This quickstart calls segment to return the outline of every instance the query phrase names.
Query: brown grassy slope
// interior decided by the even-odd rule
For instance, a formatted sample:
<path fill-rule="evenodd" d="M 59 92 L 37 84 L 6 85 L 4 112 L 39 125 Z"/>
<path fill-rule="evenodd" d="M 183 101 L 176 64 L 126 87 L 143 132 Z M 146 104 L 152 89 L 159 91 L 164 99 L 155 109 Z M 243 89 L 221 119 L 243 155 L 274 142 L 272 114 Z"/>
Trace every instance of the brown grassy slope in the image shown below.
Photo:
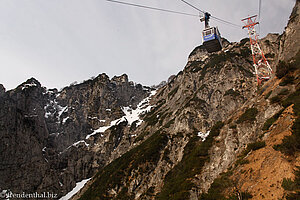
<path fill-rule="evenodd" d="M 294 178 L 293 169 L 294 171 L 295 167 L 300 165 L 300 156 L 297 154 L 296 159 L 292 159 L 284 155 L 279 151 L 274 150 L 273 147 L 274 145 L 282 143 L 282 139 L 286 136 L 292 134 L 290 129 L 294 121 L 292 106 L 290 106 L 284 111 L 279 119 L 273 124 L 268 133 L 264 136 L 265 138 L 266 146 L 258 150 L 251 152 L 246 159 L 250 162 L 250 163 L 242 165 L 236 169 L 232 177 L 236 181 L 239 188 L 241 188 L 241 191 L 247 191 L 253 196 L 252 200 L 259 200 L 264 199 L 273 200 L 271 199 L 277 200 L 283 197 L 284 193 L 284 190 L 281 186 L 283 178 Z"/>

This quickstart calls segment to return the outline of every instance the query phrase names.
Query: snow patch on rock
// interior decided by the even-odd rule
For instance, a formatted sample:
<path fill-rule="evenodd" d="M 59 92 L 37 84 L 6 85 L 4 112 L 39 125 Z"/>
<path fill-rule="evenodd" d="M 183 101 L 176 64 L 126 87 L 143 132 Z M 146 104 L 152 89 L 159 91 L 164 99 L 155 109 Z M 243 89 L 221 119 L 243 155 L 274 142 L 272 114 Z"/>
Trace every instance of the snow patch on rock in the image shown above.
<path fill-rule="evenodd" d="M 207 133 L 198 132 L 197 136 L 201 138 L 202 140 L 202 142 L 204 142 L 208 136 L 210 132 L 210 131 L 205 132 Z"/>
<path fill-rule="evenodd" d="M 73 196 L 81 189 L 85 186 L 84 185 L 92 178 L 87 178 L 89 179 L 85 179 L 81 181 L 76 183 L 76 186 L 71 190 L 73 191 L 71 191 L 64 196 L 59 199 L 62 200 L 68 200 Z"/>

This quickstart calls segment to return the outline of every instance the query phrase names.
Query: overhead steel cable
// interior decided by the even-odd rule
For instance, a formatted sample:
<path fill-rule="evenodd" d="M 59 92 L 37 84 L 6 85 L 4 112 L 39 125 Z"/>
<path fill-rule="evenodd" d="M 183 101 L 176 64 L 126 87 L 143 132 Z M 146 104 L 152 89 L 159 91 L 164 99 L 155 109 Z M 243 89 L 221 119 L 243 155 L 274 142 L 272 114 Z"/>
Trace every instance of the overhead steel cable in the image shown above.
<path fill-rule="evenodd" d="M 200 12 L 202 12 L 204 14 L 207 12 L 203 11 L 189 3 L 189 2 L 184 1 L 186 0 L 180 0 L 183 2 L 193 8 L 199 11 Z"/>
<path fill-rule="evenodd" d="M 232 26 L 240 28 L 241 26 L 230 22 L 217 17 L 211 15 L 211 19 L 212 18 L 221 22 L 225 23 L 229 25 L 233 25 Z M 200 9 L 195 6 L 184 0 L 181 0 L 182 2 L 186 4 L 200 12 L 204 14 L 207 12 Z"/>
<path fill-rule="evenodd" d="M 231 25 L 235 27 L 240 28 L 241 26 L 230 22 L 217 17 L 213 16 L 210 17 L 221 22 L 225 23 L 229 25 Z"/>
<path fill-rule="evenodd" d="M 259 0 L 259 11 L 258 20 L 260 20 L 261 10 L 261 0 Z"/>
<path fill-rule="evenodd" d="M 260 33 L 260 25 L 261 11 L 261 0 L 259 0 L 259 13 L 258 18 L 259 26 L 258 24 L 259 35 Z"/>
<path fill-rule="evenodd" d="M 109 2 L 117 3 L 125 5 L 137 7 L 146 9 L 150 9 L 153 10 L 166 12 L 176 14 L 187 15 L 185 16 L 199 17 L 198 15 L 182 12 L 171 10 L 164 9 L 153 7 L 147 6 L 136 4 L 120 1 L 112 0 L 111 0 L 105 0 Z"/>

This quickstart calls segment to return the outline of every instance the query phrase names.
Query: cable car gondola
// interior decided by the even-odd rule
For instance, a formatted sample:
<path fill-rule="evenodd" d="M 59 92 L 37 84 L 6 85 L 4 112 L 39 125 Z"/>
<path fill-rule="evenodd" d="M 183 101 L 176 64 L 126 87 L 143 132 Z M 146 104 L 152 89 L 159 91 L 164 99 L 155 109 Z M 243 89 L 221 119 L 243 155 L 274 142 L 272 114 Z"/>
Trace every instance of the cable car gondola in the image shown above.
<path fill-rule="evenodd" d="M 222 43 L 220 34 L 217 27 L 213 27 L 203 30 L 202 35 L 203 33 L 203 44 L 206 50 L 210 53 L 220 51 L 222 48 Z"/>
<path fill-rule="evenodd" d="M 219 51 L 223 48 L 222 45 L 221 36 L 217 27 L 209 27 L 209 24 L 210 14 L 206 12 L 203 19 L 202 17 L 200 20 L 201 22 L 204 21 L 205 21 L 205 28 L 202 33 L 203 39 L 203 45 L 207 51 L 208 52 L 210 53 Z"/>

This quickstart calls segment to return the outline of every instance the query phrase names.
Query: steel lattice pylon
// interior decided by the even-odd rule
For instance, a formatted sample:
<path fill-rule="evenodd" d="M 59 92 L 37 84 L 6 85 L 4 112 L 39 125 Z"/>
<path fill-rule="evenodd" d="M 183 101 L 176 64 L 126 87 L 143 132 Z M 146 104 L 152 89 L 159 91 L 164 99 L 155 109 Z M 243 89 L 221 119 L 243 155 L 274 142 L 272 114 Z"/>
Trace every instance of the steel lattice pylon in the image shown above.
<path fill-rule="evenodd" d="M 259 86 L 263 80 L 267 80 L 271 78 L 271 75 L 273 72 L 261 49 L 258 43 L 258 36 L 256 32 L 255 27 L 258 23 L 259 22 L 256 22 L 257 15 L 255 15 L 241 20 L 245 23 L 245 26 L 243 26 L 243 29 L 246 28 L 248 29 L 249 36 L 251 47 L 252 54 L 253 58 L 253 63 L 255 70 L 255 71 L 258 84 Z"/>

